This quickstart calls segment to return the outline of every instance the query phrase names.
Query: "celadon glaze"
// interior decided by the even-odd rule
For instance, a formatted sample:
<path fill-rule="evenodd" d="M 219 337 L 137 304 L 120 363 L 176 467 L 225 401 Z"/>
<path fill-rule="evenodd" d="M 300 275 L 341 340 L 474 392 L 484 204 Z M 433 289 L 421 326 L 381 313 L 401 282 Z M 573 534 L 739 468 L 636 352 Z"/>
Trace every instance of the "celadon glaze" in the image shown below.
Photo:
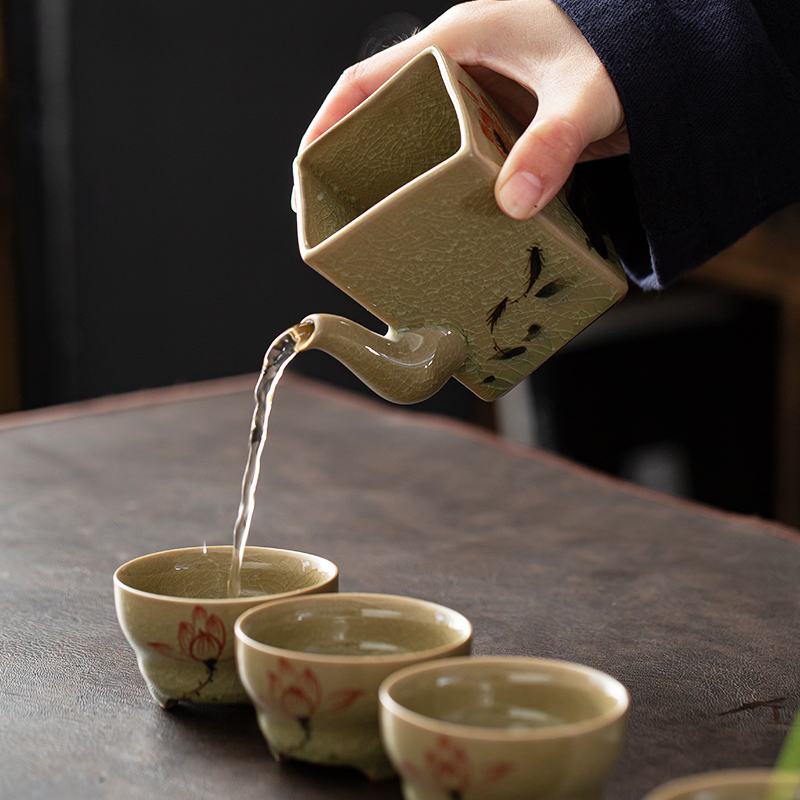
<path fill-rule="evenodd" d="M 294 759 L 326 765 L 355 767 L 373 781 L 390 777 L 395 773 L 384 752 L 378 730 L 378 687 L 389 674 L 412 663 L 470 654 L 472 625 L 458 612 L 423 600 L 392 595 L 344 593 L 280 601 L 256 608 L 243 615 L 236 623 L 236 656 L 240 678 L 255 707 L 260 728 L 275 759 Z"/>
<path fill-rule="evenodd" d="M 647 794 L 644 800 L 800 800 L 800 771 L 788 771 L 763 768 L 759 769 L 721 770 L 678 778 L 662 785 Z"/>
<path fill-rule="evenodd" d="M 324 350 L 348 366 L 354 374 L 379 395 L 397 403 L 413 403 L 434 395 L 465 361 L 468 351 L 464 338 L 455 331 L 437 327 L 419 328 L 398 333 L 393 331 L 381 336 L 345 318 L 326 314 L 316 314 L 306 317 L 298 328 L 303 330 L 296 347 L 298 351 L 311 348 Z"/>
<path fill-rule="evenodd" d="M 310 593 L 338 591 L 338 570 L 333 563 L 321 557 L 287 550 L 257 547 L 245 548 L 242 570 L 242 597 L 226 598 L 231 556 L 230 546 L 188 548 L 151 554 L 133 560 L 120 567 L 114 575 L 115 605 L 120 626 L 136 655 L 140 671 L 153 698 L 166 709 L 180 700 L 201 703 L 249 703 L 249 699 L 238 678 L 234 658 L 234 622 L 244 611 L 268 601 Z"/>
<path fill-rule="evenodd" d="M 373 345 L 341 349 L 340 342 L 312 335 L 306 346 L 326 350 L 353 369 L 382 395 L 398 402 L 416 402 L 436 390 L 451 374 L 487 401 L 501 396 L 626 294 L 627 283 L 610 240 L 599 232 L 585 210 L 581 192 L 573 192 L 582 221 L 568 204 L 565 189 L 531 220 L 515 221 L 500 212 L 492 190 L 506 155 L 522 129 L 456 63 L 435 47 L 421 53 L 350 114 L 309 146 L 294 162 L 300 251 L 303 259 L 389 326 L 389 337 L 400 341 L 410 331 L 429 341 L 433 330 L 464 341 L 431 361 L 425 374 L 436 373 L 424 386 L 399 363 L 391 370 Z"/>
<path fill-rule="evenodd" d="M 584 666 L 556 660 L 515 657 L 479 657 L 411 666 L 388 677 L 379 689 L 381 734 L 388 756 L 400 775 L 404 800 L 531 800 L 600 800 L 603 783 L 620 754 L 624 740 L 629 697 L 624 687 L 611 676 Z"/>

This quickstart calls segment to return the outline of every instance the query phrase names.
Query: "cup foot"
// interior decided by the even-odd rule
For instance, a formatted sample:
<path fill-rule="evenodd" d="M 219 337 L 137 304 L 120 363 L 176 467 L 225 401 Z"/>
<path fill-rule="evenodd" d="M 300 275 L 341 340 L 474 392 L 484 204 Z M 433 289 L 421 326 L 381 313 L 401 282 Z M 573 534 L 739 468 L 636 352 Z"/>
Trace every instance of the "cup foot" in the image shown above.
<path fill-rule="evenodd" d="M 331 767 L 342 767 L 355 769 L 362 773 L 370 782 L 375 783 L 386 781 L 396 777 L 396 773 L 388 759 L 372 759 L 368 764 L 356 763 L 347 763 L 334 756 L 329 757 L 301 752 L 294 752 L 290 753 L 279 751 L 267 741 L 269 752 L 278 763 L 285 763 L 290 761 L 311 763 Z"/>
<path fill-rule="evenodd" d="M 279 751 L 274 748 L 268 743 L 268 749 L 274 760 L 280 763 L 284 763 L 292 760 L 291 757 Z"/>
<path fill-rule="evenodd" d="M 151 695 L 158 705 L 165 710 L 169 710 L 175 707 L 178 703 L 178 699 L 170 697 L 162 692 L 151 684 L 148 684 L 148 688 Z"/>
<path fill-rule="evenodd" d="M 389 762 L 385 764 L 375 765 L 369 768 L 356 767 L 361 771 L 370 782 L 375 783 L 383 782 L 394 778 L 398 775 Z"/>

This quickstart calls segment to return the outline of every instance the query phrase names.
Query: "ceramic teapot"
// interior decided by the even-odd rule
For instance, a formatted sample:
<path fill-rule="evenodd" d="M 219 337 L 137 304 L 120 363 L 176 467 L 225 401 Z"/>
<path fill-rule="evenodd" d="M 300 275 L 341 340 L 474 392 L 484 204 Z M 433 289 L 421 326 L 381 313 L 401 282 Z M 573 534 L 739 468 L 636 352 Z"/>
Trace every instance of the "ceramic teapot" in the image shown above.
<path fill-rule="evenodd" d="M 389 326 L 383 337 L 341 317 L 315 313 L 301 323 L 305 333 L 297 349 L 322 349 L 341 361 L 378 394 L 399 404 L 418 402 L 435 393 L 452 375 L 486 401 L 499 398 L 627 293 L 627 283 L 610 240 L 595 227 L 565 189 L 531 220 L 510 220 L 497 206 L 492 188 L 505 158 L 522 129 L 466 72 L 435 46 L 419 54 L 359 106 L 304 150 L 295 161 L 295 200 L 301 258 Z"/>

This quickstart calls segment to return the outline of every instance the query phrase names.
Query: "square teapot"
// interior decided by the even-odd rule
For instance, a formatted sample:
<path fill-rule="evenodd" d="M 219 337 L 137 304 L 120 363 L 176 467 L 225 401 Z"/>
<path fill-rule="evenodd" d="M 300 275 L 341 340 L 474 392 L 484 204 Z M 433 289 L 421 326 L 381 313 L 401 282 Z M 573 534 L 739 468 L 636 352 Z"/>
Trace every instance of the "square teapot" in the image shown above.
<path fill-rule="evenodd" d="M 505 159 L 522 127 L 446 54 L 434 46 L 419 54 L 365 101 L 304 150 L 295 161 L 295 197 L 301 258 L 389 326 L 383 337 L 342 318 L 317 313 L 304 320 L 298 349 L 319 348 L 339 359 L 379 394 L 395 402 L 414 403 L 433 394 L 452 375 L 486 401 L 503 395 L 626 294 L 628 285 L 612 244 L 589 217 L 581 191 L 564 189 L 532 219 L 519 221 L 507 217 L 496 204 L 493 187 Z"/>

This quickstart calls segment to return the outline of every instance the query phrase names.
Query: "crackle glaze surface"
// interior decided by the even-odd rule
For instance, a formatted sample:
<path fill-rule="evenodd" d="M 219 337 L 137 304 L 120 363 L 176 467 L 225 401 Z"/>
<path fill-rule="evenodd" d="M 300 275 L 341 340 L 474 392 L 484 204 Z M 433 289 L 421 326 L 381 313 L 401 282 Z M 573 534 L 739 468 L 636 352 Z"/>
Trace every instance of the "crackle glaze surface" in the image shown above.
<path fill-rule="evenodd" d="M 358 108 L 309 147 L 295 162 L 300 249 L 303 259 L 396 331 L 434 326 L 458 330 L 468 343 L 467 357 L 455 376 L 485 400 L 498 398 L 625 295 L 627 284 L 610 240 L 599 231 L 586 211 L 586 199 L 578 186 L 562 192 L 532 220 L 516 221 L 505 216 L 494 201 L 493 184 L 521 127 L 456 64 L 435 47 L 417 57 Z"/>
<path fill-rule="evenodd" d="M 381 744 L 378 727 L 378 689 L 383 680 L 398 669 L 419 661 L 469 654 L 473 628 L 461 614 L 436 604 L 412 598 L 375 594 L 336 594 L 276 602 L 249 612 L 236 624 L 236 655 L 240 678 L 256 709 L 259 725 L 274 757 L 358 768 L 372 780 L 379 780 L 395 774 Z"/>
<path fill-rule="evenodd" d="M 151 554 L 131 561 L 119 568 L 114 577 L 115 605 L 120 626 L 135 652 L 140 670 L 154 699 L 165 708 L 180 700 L 203 703 L 248 703 L 248 698 L 238 679 L 234 659 L 234 622 L 243 612 L 264 602 L 299 594 L 337 591 L 338 571 L 334 564 L 321 557 L 291 551 L 258 547 L 246 548 L 242 573 L 242 597 L 225 597 L 232 548 L 221 547 L 189 548 Z"/>

